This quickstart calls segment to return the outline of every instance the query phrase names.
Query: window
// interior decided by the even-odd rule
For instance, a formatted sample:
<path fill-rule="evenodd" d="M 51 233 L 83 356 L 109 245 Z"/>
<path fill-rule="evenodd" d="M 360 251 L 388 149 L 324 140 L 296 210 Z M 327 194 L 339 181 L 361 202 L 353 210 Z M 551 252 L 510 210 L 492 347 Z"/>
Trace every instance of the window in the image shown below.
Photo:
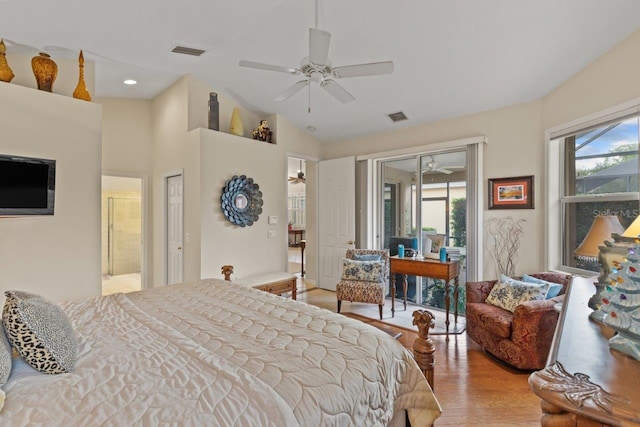
<path fill-rule="evenodd" d="M 638 215 L 639 184 L 638 179 L 638 150 L 639 116 L 634 114 L 592 125 L 555 139 L 551 141 L 551 147 L 558 147 L 561 182 L 560 187 L 561 258 L 563 267 L 574 268 L 582 270 L 599 271 L 600 267 L 597 261 L 598 250 L 596 245 L 589 245 L 584 241 L 597 217 L 606 217 L 613 232 L 622 233 Z M 609 230 L 606 235 L 610 236 Z"/>

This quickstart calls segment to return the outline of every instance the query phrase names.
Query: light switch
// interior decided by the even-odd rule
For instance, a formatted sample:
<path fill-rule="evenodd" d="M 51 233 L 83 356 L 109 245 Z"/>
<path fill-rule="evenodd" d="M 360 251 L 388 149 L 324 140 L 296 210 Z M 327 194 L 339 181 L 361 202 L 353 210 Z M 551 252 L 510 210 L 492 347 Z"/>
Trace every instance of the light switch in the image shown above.
<path fill-rule="evenodd" d="M 277 231 L 275 230 L 269 230 L 268 232 L 268 236 L 269 238 L 273 238 L 277 236 Z"/>
<path fill-rule="evenodd" d="M 268 216 L 268 224 L 277 224 L 278 222 L 278 217 L 274 215 L 275 216 Z"/>

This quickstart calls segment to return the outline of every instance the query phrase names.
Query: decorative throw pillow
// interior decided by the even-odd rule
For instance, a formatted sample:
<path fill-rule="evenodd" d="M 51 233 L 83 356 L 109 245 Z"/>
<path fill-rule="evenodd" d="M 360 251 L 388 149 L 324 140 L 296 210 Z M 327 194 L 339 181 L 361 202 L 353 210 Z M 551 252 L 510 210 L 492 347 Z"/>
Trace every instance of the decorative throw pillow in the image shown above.
<path fill-rule="evenodd" d="M 4 387 L 9 378 L 11 372 L 12 364 L 12 351 L 11 346 L 5 334 L 4 329 L 0 327 L 0 410 L 2 409 L 4 404 L 5 398 Z"/>
<path fill-rule="evenodd" d="M 545 299 L 550 299 L 556 297 L 560 292 L 563 288 L 563 285 L 561 284 L 550 282 L 534 277 L 524 274 L 523 277 L 523 281 L 527 283 L 549 284 L 549 288 Z"/>
<path fill-rule="evenodd" d="M 381 261 L 381 255 L 379 254 L 353 254 L 353 260 L 358 261 Z"/>
<path fill-rule="evenodd" d="M 69 319 L 59 306 L 37 295 L 19 291 L 5 291 L 6 299 L 4 307 L 2 320 L 7 336 L 12 344 L 29 365 L 40 372 L 52 374 L 69 372 L 73 370 L 77 357 L 77 345 L 75 335 Z"/>
<path fill-rule="evenodd" d="M 384 281 L 384 266 L 382 261 L 359 261 L 343 258 L 343 265 L 342 280 L 381 282 Z"/>
<path fill-rule="evenodd" d="M 511 312 L 513 312 L 518 305 L 525 302 L 535 300 L 544 300 L 548 290 L 548 285 L 544 284 L 539 284 L 527 283 L 509 278 L 505 276 L 509 281 L 498 281 L 493 287 L 486 300 L 487 303 L 503 308 Z"/>

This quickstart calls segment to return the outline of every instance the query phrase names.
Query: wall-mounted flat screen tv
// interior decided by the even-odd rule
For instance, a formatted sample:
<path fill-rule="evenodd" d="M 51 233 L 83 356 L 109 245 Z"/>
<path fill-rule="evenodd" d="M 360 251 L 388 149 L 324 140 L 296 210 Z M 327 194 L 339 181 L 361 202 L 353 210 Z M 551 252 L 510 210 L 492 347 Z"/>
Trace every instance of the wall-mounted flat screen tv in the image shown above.
<path fill-rule="evenodd" d="M 21 157 L 8 155 L 0 155 L 0 216 L 41 215 L 54 215 L 54 210 L 56 160 Z"/>

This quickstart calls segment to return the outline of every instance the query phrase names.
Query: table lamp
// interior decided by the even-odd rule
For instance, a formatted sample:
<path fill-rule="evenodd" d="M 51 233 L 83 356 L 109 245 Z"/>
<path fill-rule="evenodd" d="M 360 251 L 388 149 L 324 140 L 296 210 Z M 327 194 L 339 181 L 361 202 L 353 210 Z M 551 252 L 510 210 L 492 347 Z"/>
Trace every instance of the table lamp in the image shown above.
<path fill-rule="evenodd" d="M 604 244 L 605 240 L 611 239 L 612 233 L 623 233 L 624 230 L 617 216 L 613 215 L 599 215 L 594 220 L 586 236 L 579 246 L 573 252 L 575 258 L 579 263 L 578 267 L 590 270 L 595 271 L 599 268 L 599 246 Z"/>

